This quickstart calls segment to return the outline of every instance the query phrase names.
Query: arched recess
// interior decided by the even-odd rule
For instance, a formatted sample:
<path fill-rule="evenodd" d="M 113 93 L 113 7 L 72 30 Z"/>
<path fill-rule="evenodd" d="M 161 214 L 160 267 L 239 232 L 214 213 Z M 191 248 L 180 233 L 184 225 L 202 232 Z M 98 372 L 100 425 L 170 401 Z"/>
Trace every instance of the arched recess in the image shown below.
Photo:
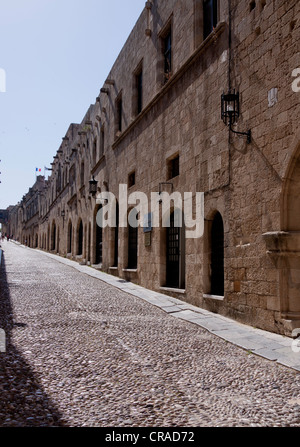
<path fill-rule="evenodd" d="M 70 254 L 72 253 L 72 223 L 70 219 L 68 225 L 67 247 L 67 253 Z"/>
<path fill-rule="evenodd" d="M 283 231 L 300 231 L 300 214 L 299 210 L 300 198 L 300 134 L 299 136 L 299 141 L 292 157 L 288 166 L 286 174 L 284 179 L 281 197 L 281 226 Z"/>
<path fill-rule="evenodd" d="M 54 220 L 53 219 L 51 230 L 51 251 L 55 251 L 56 247 L 56 224 Z"/>
<path fill-rule="evenodd" d="M 50 224 L 48 224 L 47 235 L 47 251 L 50 251 Z"/>
<path fill-rule="evenodd" d="M 214 217 L 211 227 L 211 291 L 211 295 L 224 296 L 224 229 L 223 220 L 221 215 L 218 211 Z"/>
<path fill-rule="evenodd" d="M 94 214 L 94 235 L 93 233 L 94 239 L 94 248 L 93 252 L 94 264 L 99 265 L 101 265 L 103 261 L 103 230 L 102 226 L 98 225 L 97 220 L 97 214 L 100 209 L 103 205 L 98 205 L 95 207 Z"/>
<path fill-rule="evenodd" d="M 128 212 L 128 217 L 127 246 L 127 269 L 131 269 L 135 270 L 138 266 L 138 227 L 130 224 L 130 222 L 135 223 L 135 218 L 138 222 L 139 213 L 137 213 L 135 208 L 131 208 Z"/>
<path fill-rule="evenodd" d="M 214 209 L 205 220 L 204 241 L 204 245 L 203 276 L 203 290 L 204 294 L 219 296 L 224 296 L 225 291 L 224 288 L 224 225 L 222 216 L 220 212 Z"/>
<path fill-rule="evenodd" d="M 119 205 L 117 200 L 116 202 L 116 226 L 112 229 L 113 231 L 113 244 L 114 248 L 113 253 L 113 267 L 118 267 L 119 247 Z"/>
<path fill-rule="evenodd" d="M 284 328 L 284 332 L 289 335 L 293 329 L 300 327 L 300 132 L 298 132 L 297 139 L 294 145 L 295 149 L 288 165 L 283 181 L 280 204 L 281 229 L 277 231 L 266 233 L 263 236 L 266 243 L 268 256 L 270 256 L 278 272 L 279 289 L 278 304 L 276 310 L 280 312 L 280 318 Z"/>
<path fill-rule="evenodd" d="M 77 254 L 78 256 L 82 256 L 83 252 L 83 224 L 82 219 L 79 219 L 77 229 Z"/>
<path fill-rule="evenodd" d="M 60 229 L 58 225 L 57 230 L 56 245 L 56 252 L 59 253 L 60 249 Z"/>
<path fill-rule="evenodd" d="M 88 262 L 92 261 L 91 260 L 91 225 L 90 221 L 88 225 L 88 229 L 87 246 L 87 252 L 86 257 Z"/>

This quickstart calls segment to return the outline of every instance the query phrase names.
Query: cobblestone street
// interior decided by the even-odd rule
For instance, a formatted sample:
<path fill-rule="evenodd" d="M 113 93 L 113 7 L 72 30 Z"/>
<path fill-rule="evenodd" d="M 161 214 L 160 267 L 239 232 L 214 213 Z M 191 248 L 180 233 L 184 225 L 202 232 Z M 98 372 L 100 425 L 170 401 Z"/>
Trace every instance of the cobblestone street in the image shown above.
<path fill-rule="evenodd" d="M 6 331 L 7 353 L 0 353 L 0 426 L 86 426 L 147 427 L 288 426 L 300 426 L 300 375 L 296 371 L 254 355 L 223 340 L 196 325 L 173 317 L 148 303 L 46 256 L 42 253 L 5 241 L 0 282 L 1 287 L 0 326 Z"/>

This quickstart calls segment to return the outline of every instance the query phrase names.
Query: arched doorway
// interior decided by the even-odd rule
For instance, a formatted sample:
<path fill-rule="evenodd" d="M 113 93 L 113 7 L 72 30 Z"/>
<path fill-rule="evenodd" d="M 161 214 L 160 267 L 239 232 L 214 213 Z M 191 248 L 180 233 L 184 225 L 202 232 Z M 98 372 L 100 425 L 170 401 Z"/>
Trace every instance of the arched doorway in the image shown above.
<path fill-rule="evenodd" d="M 77 254 L 78 256 L 82 256 L 83 252 L 83 224 L 81 218 L 78 226 L 77 241 Z"/>
<path fill-rule="evenodd" d="M 70 255 L 72 252 L 72 223 L 73 222 L 69 221 L 68 226 L 68 230 L 67 247 L 67 251 Z"/>
<path fill-rule="evenodd" d="M 88 226 L 88 230 L 87 247 L 87 261 L 90 262 L 91 260 L 91 223 L 89 222 Z"/>
<path fill-rule="evenodd" d="M 58 226 L 57 231 L 57 237 L 56 248 L 56 252 L 59 253 L 60 247 L 60 229 Z"/>
<path fill-rule="evenodd" d="M 103 229 L 101 225 L 99 225 L 99 214 L 97 218 L 97 215 L 99 211 L 102 207 L 102 205 L 96 207 L 95 214 L 95 264 L 97 265 L 102 264 L 103 260 Z"/>
<path fill-rule="evenodd" d="M 138 228 L 133 227 L 129 226 L 128 229 L 128 261 L 127 268 L 130 269 L 137 269 L 137 262 L 138 242 Z"/>
<path fill-rule="evenodd" d="M 52 225 L 51 234 L 51 250 L 54 251 L 55 251 L 56 245 L 56 225 L 54 221 L 53 221 Z"/>
<path fill-rule="evenodd" d="M 118 267 L 118 257 L 119 249 L 118 251 L 119 239 L 119 206 L 117 200 L 116 202 L 116 226 L 114 229 L 114 258 L 113 267 Z"/>
<path fill-rule="evenodd" d="M 221 214 L 217 212 L 214 217 L 212 222 L 211 231 L 211 294 L 218 296 L 224 296 L 224 231 L 223 220 Z"/>

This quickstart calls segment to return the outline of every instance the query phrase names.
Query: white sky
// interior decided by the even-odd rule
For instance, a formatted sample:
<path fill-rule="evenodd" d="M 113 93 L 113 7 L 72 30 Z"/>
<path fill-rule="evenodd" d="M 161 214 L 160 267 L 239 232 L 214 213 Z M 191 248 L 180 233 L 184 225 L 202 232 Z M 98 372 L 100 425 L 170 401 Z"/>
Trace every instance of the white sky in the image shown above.
<path fill-rule="evenodd" d="M 145 0 L 83 0 L 0 0 L 0 173 L 0 210 L 10 205 L 15 205 L 35 182 L 35 168 L 41 168 L 44 175 L 44 166 L 50 166 L 70 123 L 80 123 L 90 105 L 94 103 L 113 64 L 144 7 Z M 1 92 L 1 76 L 4 70 L 6 77 L 6 92 Z"/>

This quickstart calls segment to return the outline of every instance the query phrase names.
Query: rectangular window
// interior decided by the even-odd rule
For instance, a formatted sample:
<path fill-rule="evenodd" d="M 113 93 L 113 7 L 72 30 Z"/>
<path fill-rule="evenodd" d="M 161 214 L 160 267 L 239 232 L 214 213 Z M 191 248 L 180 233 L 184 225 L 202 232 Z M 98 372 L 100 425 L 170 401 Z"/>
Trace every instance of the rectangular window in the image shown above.
<path fill-rule="evenodd" d="M 93 164 L 95 165 L 97 161 L 97 140 L 96 138 L 93 142 Z"/>
<path fill-rule="evenodd" d="M 172 37 L 171 26 L 163 39 L 163 44 L 164 64 L 164 81 L 165 83 L 170 79 L 172 70 Z"/>
<path fill-rule="evenodd" d="M 137 101 L 137 114 L 138 114 L 142 111 L 143 105 L 143 73 L 141 69 L 140 71 L 136 76 L 136 83 Z"/>
<path fill-rule="evenodd" d="M 171 179 L 179 175 L 179 155 L 168 161 L 168 179 Z"/>
<path fill-rule="evenodd" d="M 211 33 L 216 26 L 218 21 L 218 0 L 203 0 L 203 35 L 204 39 Z"/>
<path fill-rule="evenodd" d="M 104 154 L 104 149 L 105 139 L 104 126 L 101 127 L 100 136 L 100 159 Z"/>
<path fill-rule="evenodd" d="M 119 95 L 119 96 L 116 101 L 116 113 L 115 117 L 116 123 L 116 133 L 121 132 L 122 132 L 122 116 L 123 112 L 122 95 Z"/>
<path fill-rule="evenodd" d="M 133 172 L 129 174 L 128 179 L 128 186 L 129 188 L 135 185 L 135 171 L 133 171 Z"/>
<path fill-rule="evenodd" d="M 132 110 L 133 118 L 140 114 L 143 108 L 143 61 L 141 61 L 133 73 L 133 81 Z"/>

